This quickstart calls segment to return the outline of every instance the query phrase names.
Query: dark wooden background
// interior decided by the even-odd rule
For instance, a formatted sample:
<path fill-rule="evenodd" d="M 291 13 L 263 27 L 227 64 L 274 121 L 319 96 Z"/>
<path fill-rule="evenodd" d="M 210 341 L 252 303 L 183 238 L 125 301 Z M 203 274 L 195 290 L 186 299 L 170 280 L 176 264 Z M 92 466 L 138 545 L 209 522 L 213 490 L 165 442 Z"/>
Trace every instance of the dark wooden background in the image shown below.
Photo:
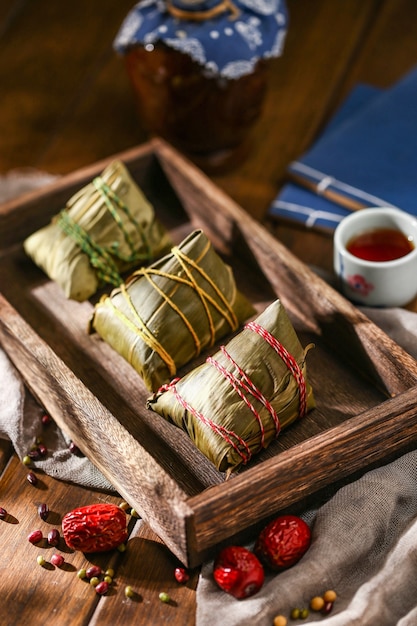
<path fill-rule="evenodd" d="M 27 167 L 60 175 L 146 141 L 148 137 L 136 114 L 132 93 L 121 59 L 113 52 L 112 41 L 133 1 L 74 0 L 70 3 L 42 0 L 3 0 L 0 6 L 0 174 Z M 367 82 L 380 87 L 388 87 L 417 63 L 417 3 L 413 0 L 288 0 L 290 26 L 283 57 L 270 62 L 270 82 L 264 112 L 254 131 L 251 155 L 242 165 L 230 172 L 211 178 L 254 217 L 261 220 L 283 182 L 286 165 L 309 146 L 333 111 L 357 82 Z M 177 586 L 172 575 L 175 560 L 154 534 L 140 521 L 134 525 L 130 550 L 117 565 L 115 592 L 99 599 L 69 571 L 50 572 L 38 566 L 32 551 L 28 551 L 27 535 L 38 523 L 34 499 L 48 498 L 60 513 L 92 500 L 89 491 L 44 477 L 41 496 L 25 480 L 26 470 L 3 441 L 0 456 L 0 505 L 11 512 L 8 522 L 0 521 L 2 549 L 0 588 L 1 624 L 96 624 L 194 624 L 196 571 L 187 586 Z M 332 237 L 278 224 L 273 233 L 304 261 L 330 270 Z M 123 588 L 132 583 L 138 594 L 132 603 L 124 599 Z M 158 601 L 159 591 L 167 591 L 175 600 L 169 606 Z M 118 503 L 120 498 L 95 493 L 101 499 Z"/>

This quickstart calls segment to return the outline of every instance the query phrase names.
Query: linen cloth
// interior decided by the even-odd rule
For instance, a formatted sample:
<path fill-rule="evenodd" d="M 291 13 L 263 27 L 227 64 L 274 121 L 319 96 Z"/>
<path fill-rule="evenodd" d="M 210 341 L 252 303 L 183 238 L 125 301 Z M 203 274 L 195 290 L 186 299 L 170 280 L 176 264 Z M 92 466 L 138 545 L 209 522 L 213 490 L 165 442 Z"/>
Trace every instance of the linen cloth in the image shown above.
<path fill-rule="evenodd" d="M 312 528 L 312 544 L 302 560 L 292 568 L 279 574 L 267 574 L 266 581 L 260 592 L 251 598 L 238 601 L 217 588 L 212 578 L 212 561 L 203 565 L 197 589 L 197 607 L 196 626 L 270 626 L 276 614 L 289 615 L 291 609 L 307 607 L 311 598 L 331 588 L 339 595 L 329 617 L 311 612 L 306 620 L 289 620 L 289 624 L 309 624 L 321 621 L 328 626 L 417 626 L 417 451 L 412 451 L 393 462 L 370 472 L 335 492 L 330 487 L 327 496 L 315 509 L 305 510 L 302 516 Z M 42 410 L 25 388 L 20 375 L 0 347 L 0 437 L 11 441 L 20 459 L 25 455 L 36 437 L 41 433 L 48 450 L 47 458 L 35 462 L 36 466 L 55 478 L 94 488 L 114 491 L 113 487 L 88 459 L 75 456 L 69 452 L 69 438 L 52 423 L 45 429 L 41 429 Z M 417 314 L 403 309 L 379 309 L 363 308 L 364 312 L 417 360 Z M 50 177 L 30 173 L 0 177 L 0 199 L 8 198 L 50 181 Z"/>

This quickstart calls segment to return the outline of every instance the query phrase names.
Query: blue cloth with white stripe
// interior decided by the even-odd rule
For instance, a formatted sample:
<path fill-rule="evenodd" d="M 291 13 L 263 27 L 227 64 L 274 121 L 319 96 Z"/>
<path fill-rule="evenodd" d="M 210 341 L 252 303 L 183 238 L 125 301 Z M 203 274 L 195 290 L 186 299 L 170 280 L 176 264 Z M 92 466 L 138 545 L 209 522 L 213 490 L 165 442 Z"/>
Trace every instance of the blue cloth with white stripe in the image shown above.
<path fill-rule="evenodd" d="M 369 206 L 395 206 L 417 216 L 417 68 L 414 68 L 392 87 L 383 91 L 363 85 L 356 87 L 326 130 L 309 151 L 298 160 L 289 164 L 288 171 L 300 175 L 319 186 L 319 192 L 310 191 L 293 183 L 286 184 L 272 204 L 268 212 L 271 217 L 295 221 L 308 227 L 334 230 L 339 222 L 350 213 L 348 209 L 327 199 L 320 194 L 320 187 L 331 190 Z"/>

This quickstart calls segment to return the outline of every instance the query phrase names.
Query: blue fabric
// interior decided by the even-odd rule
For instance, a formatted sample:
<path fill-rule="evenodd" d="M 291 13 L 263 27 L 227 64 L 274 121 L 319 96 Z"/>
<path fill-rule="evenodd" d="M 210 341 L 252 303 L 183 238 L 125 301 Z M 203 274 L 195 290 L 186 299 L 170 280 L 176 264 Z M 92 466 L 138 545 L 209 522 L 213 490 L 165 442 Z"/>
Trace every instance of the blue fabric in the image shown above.
<path fill-rule="evenodd" d="M 391 88 L 380 92 L 365 86 L 355 88 L 349 98 L 326 130 L 309 151 L 298 160 L 289 165 L 288 171 L 300 175 L 316 184 L 322 183 L 326 188 L 358 201 L 367 206 L 395 206 L 417 216 L 417 67 Z M 269 212 L 270 217 L 290 219 L 308 226 L 333 230 L 350 211 L 318 194 L 291 183 L 284 186 L 270 207 Z"/>
<path fill-rule="evenodd" d="M 240 13 L 235 20 L 229 10 L 216 17 L 205 21 L 180 20 L 170 15 L 165 0 L 145 0 L 136 4 L 126 17 L 114 41 L 114 49 L 121 54 L 125 54 L 132 45 L 140 44 L 151 50 L 158 41 L 164 42 L 167 46 L 189 55 L 192 59 L 204 67 L 209 74 L 234 79 L 252 72 L 258 60 L 271 57 L 279 57 L 282 53 L 288 25 L 288 11 L 284 0 L 230 0 Z M 171 0 L 175 8 L 191 10 L 204 11 L 218 4 L 221 0 L 202 0 L 191 5 L 179 0 Z"/>

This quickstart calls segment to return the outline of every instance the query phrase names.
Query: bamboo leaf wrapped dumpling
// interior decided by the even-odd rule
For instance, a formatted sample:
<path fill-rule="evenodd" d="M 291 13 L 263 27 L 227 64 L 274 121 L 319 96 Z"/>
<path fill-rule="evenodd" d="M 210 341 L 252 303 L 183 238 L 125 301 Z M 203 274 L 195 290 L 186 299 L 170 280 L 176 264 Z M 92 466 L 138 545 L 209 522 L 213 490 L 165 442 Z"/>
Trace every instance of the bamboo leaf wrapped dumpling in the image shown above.
<path fill-rule="evenodd" d="M 253 315 L 255 311 L 250 303 L 237 288 L 232 269 L 219 257 L 206 236 L 201 230 L 195 230 L 166 256 L 149 266 L 136 271 L 118 288 L 114 289 L 110 295 L 103 296 L 95 307 L 90 326 L 110 345 L 130 363 L 141 376 L 148 390 L 155 391 L 175 375 L 178 368 L 186 364 L 223 337 L 237 330 L 244 321 Z"/>
<path fill-rule="evenodd" d="M 28 237 L 24 242 L 24 250 L 32 259 L 50 278 L 61 286 L 67 298 L 82 302 L 92 296 L 98 288 L 108 283 L 116 286 L 122 283 L 121 274 L 154 260 L 165 254 L 173 244 L 167 232 L 155 217 L 154 210 L 121 161 L 113 161 L 101 174 L 71 197 L 62 211 L 52 218 L 51 222 Z"/>
<path fill-rule="evenodd" d="M 250 460 L 252 455 L 267 447 L 282 429 L 304 415 L 315 406 L 313 391 L 306 376 L 306 355 L 308 347 L 304 350 L 281 302 L 277 300 L 270 305 L 254 320 L 247 323 L 244 328 L 214 355 L 180 379 L 174 379 L 168 384 L 160 388 L 147 402 L 147 407 L 184 430 L 202 453 L 221 471 L 233 471 Z"/>

